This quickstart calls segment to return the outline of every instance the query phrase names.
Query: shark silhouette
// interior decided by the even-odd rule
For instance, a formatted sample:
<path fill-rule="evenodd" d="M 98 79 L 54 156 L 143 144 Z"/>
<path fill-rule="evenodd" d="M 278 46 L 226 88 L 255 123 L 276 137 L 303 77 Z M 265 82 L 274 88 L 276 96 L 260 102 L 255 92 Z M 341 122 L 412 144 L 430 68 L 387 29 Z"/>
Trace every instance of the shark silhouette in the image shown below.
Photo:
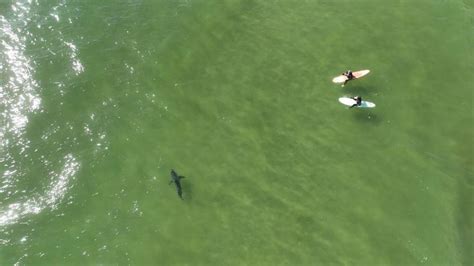
<path fill-rule="evenodd" d="M 170 173 L 171 177 L 171 179 L 169 183 L 171 185 L 173 183 L 175 184 L 178 196 L 182 199 L 183 199 L 182 194 L 182 189 L 180 180 L 183 178 L 186 178 L 183 176 L 179 176 L 172 168 Z"/>

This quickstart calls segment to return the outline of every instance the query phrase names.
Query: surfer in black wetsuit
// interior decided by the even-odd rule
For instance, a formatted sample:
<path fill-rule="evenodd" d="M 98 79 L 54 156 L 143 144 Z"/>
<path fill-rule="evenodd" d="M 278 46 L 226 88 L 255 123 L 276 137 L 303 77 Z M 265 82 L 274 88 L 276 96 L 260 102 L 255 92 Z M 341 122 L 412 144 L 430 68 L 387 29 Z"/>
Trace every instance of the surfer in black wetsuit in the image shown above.
<path fill-rule="evenodd" d="M 343 86 L 349 81 L 353 79 L 355 79 L 355 77 L 352 72 L 351 70 L 348 70 L 345 72 L 341 74 L 347 77 L 347 79 L 343 82 L 345 83 L 341 86 Z"/>
<path fill-rule="evenodd" d="M 350 107 L 348 108 L 351 108 L 357 106 L 361 106 L 362 99 L 360 96 L 356 96 L 351 98 L 357 102 Z"/>

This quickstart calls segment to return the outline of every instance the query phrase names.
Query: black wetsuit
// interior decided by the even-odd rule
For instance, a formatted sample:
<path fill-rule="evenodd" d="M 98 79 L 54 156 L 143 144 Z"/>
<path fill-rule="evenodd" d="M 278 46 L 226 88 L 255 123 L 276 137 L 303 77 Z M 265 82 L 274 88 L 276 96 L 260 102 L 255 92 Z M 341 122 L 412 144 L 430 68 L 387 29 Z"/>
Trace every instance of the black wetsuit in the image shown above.
<path fill-rule="evenodd" d="M 343 75 L 347 77 L 347 80 L 345 80 L 344 85 L 350 80 L 354 79 L 355 77 L 352 72 L 352 71 L 349 70 L 343 73 Z"/>
<path fill-rule="evenodd" d="M 362 102 L 362 98 L 360 96 L 356 96 L 356 97 L 351 98 L 357 102 L 350 107 L 351 108 L 356 106 L 360 106 Z"/>
<path fill-rule="evenodd" d="M 344 75 L 350 80 L 355 78 L 353 75 L 352 71 L 346 71 Z"/>

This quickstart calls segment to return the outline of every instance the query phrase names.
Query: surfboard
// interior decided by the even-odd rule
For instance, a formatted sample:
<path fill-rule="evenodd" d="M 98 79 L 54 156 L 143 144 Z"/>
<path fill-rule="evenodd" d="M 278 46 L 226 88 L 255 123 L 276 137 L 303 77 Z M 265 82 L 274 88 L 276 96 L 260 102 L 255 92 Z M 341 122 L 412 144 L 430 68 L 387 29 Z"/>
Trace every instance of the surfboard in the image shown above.
<path fill-rule="evenodd" d="M 354 99 L 346 97 L 341 97 L 340 99 L 339 97 L 339 102 L 345 105 L 350 107 L 351 106 L 357 102 Z M 363 108 L 374 108 L 376 105 L 374 103 L 366 101 L 362 101 L 360 106 L 356 106 L 356 107 Z"/>
<path fill-rule="evenodd" d="M 362 77 L 366 75 L 371 71 L 369 70 L 359 70 L 361 71 L 352 72 L 354 77 L 357 79 Z M 341 83 L 345 82 L 348 78 L 347 77 L 343 75 L 340 75 L 336 77 L 331 80 L 335 83 Z"/>

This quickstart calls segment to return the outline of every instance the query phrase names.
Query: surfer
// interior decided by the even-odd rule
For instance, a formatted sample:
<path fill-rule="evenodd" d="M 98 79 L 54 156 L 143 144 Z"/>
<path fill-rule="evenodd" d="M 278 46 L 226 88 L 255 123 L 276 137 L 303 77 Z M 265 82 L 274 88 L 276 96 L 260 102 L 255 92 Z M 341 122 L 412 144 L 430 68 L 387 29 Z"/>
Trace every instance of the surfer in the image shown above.
<path fill-rule="evenodd" d="M 361 106 L 362 102 L 362 98 L 360 96 L 356 96 L 351 98 L 357 102 L 355 103 L 351 106 L 348 108 L 351 108 L 357 106 Z"/>
<path fill-rule="evenodd" d="M 342 73 L 342 75 L 347 77 L 347 78 L 344 82 L 342 86 L 343 86 L 349 81 L 355 78 L 355 76 L 353 74 L 351 70 L 347 70 L 346 72 Z"/>

